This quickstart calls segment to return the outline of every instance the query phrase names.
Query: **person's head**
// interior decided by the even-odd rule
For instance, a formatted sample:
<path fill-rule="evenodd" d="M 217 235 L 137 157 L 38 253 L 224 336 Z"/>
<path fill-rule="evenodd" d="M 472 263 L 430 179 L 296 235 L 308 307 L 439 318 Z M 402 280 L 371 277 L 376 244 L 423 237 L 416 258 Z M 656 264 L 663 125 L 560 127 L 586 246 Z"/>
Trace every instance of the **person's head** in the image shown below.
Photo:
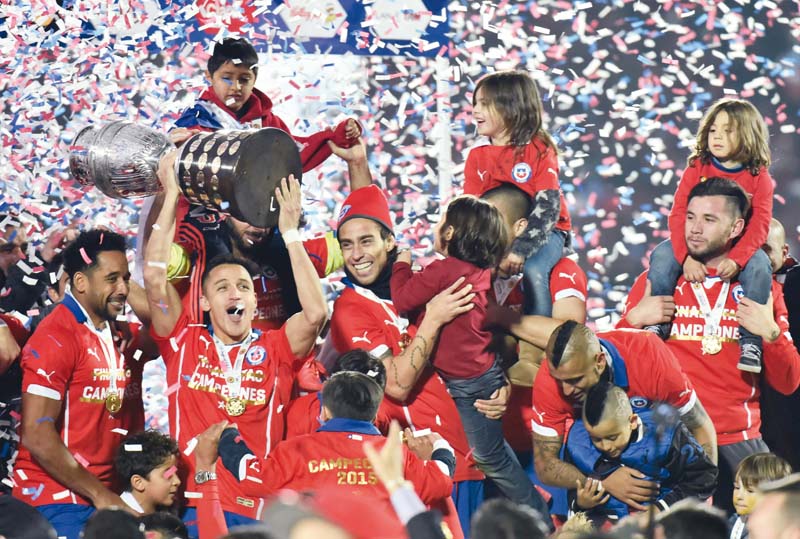
<path fill-rule="evenodd" d="M 759 484 L 766 481 L 773 481 L 789 476 L 792 472 L 790 464 L 779 456 L 771 453 L 759 453 L 750 455 L 741 461 L 736 471 L 733 494 L 733 504 L 737 514 L 743 516 L 750 514 L 761 496 Z"/>
<path fill-rule="evenodd" d="M 505 223 L 498 209 L 488 202 L 470 195 L 463 195 L 455 198 L 450 202 L 443 217 L 434 229 L 434 248 L 440 253 L 472 264 L 483 269 L 495 268 L 505 255 L 509 241 Z"/>
<path fill-rule="evenodd" d="M 585 400 L 587 391 L 599 382 L 602 374 L 607 367 L 607 362 L 597 337 L 587 326 L 574 321 L 567 321 L 558 327 L 550 336 L 545 353 L 549 363 L 550 373 L 559 385 L 565 398 L 576 403 L 581 403 Z"/>
<path fill-rule="evenodd" d="M 385 389 L 386 383 L 386 371 L 383 362 L 365 350 L 358 348 L 349 351 L 339 356 L 330 370 L 331 375 L 344 371 L 350 371 L 359 372 L 375 380 L 382 389 Z"/>
<path fill-rule="evenodd" d="M 115 468 L 124 485 L 128 487 L 145 510 L 150 512 L 159 507 L 169 507 L 173 505 L 179 487 L 181 483 L 177 471 L 178 446 L 175 440 L 166 435 L 154 430 L 149 430 L 127 436 L 119 446 L 115 460 Z"/>
<path fill-rule="evenodd" d="M 703 162 L 709 162 L 712 156 L 729 166 L 736 165 L 743 165 L 756 175 L 761 167 L 769 167 L 771 160 L 768 142 L 768 132 L 763 117 L 752 104 L 744 100 L 727 98 L 716 101 L 702 118 L 696 139 L 696 147 L 689 160 L 692 164 L 698 157 Z"/>
<path fill-rule="evenodd" d="M 767 239 L 762 248 L 768 256 L 770 260 L 773 273 L 776 272 L 782 268 L 789 253 L 789 247 L 786 241 L 786 236 L 784 227 L 777 219 L 772 218 L 770 224 Z"/>
<path fill-rule="evenodd" d="M 147 539 L 189 539 L 189 535 L 188 530 L 182 520 L 174 514 L 164 511 L 161 511 L 141 516 L 139 521 L 144 525 Z"/>
<path fill-rule="evenodd" d="M 542 101 L 536 84 L 527 72 L 520 71 L 505 71 L 487 75 L 478 81 L 473 96 L 473 116 L 477 125 L 478 134 L 490 138 L 495 145 L 511 145 L 520 147 L 529 143 L 536 137 L 542 138 L 549 146 L 555 146 L 551 138 L 543 126 L 543 112 Z"/>
<path fill-rule="evenodd" d="M 241 254 L 249 258 L 255 258 L 259 253 L 264 252 L 271 238 L 271 233 L 267 229 L 254 226 L 244 221 L 228 216 L 225 220 L 223 225 L 227 231 L 232 242 Z"/>
<path fill-rule="evenodd" d="M 126 256 L 124 237 L 111 231 L 95 229 L 83 232 L 63 251 L 64 270 L 68 275 L 72 293 L 85 309 L 96 325 L 106 321 L 112 321 L 124 311 L 129 289 L 130 273 Z"/>
<path fill-rule="evenodd" d="M 685 238 L 689 255 L 702 262 L 706 263 L 726 254 L 730 249 L 734 240 L 742 234 L 749 205 L 747 196 L 740 186 L 731 180 L 715 177 L 699 183 L 693 187 L 689 194 L 685 224 Z"/>
<path fill-rule="evenodd" d="M 258 68 L 258 55 L 251 43 L 242 38 L 227 38 L 220 42 L 216 43 L 213 53 L 208 62 L 206 74 L 210 81 L 213 90 L 218 99 L 233 111 L 238 111 L 246 104 L 254 89 Z"/>
<path fill-rule="evenodd" d="M 496 498 L 483 503 L 472 517 L 470 527 L 470 536 L 476 539 L 544 539 L 547 535 L 547 529 L 542 520 L 542 516 L 530 507 L 519 505 L 505 499 Z"/>
<path fill-rule="evenodd" d="M 583 422 L 592 443 L 599 451 L 612 458 L 618 458 L 628 445 L 633 431 L 638 427 L 638 417 L 633 411 L 628 398 L 624 390 L 608 382 L 601 382 L 588 389 L 583 406 Z"/>
<path fill-rule="evenodd" d="M 796 473 L 773 482 L 762 483 L 759 487 L 762 492 L 762 497 L 749 517 L 747 525 L 750 539 L 800 539 L 800 473 Z"/>
<path fill-rule="evenodd" d="M 82 532 L 82 539 L 106 539 L 110 538 L 119 539 L 145 539 L 144 526 L 136 517 L 121 508 L 115 508 L 98 509 L 88 520 Z"/>
<path fill-rule="evenodd" d="M 3 223 L 0 232 L 0 271 L 6 272 L 20 260 L 24 259 L 28 248 L 28 244 L 25 230 L 21 227 L 19 223 L 7 215 L 0 215 L 0 223 Z"/>
<path fill-rule="evenodd" d="M 395 239 L 392 230 L 392 222 L 387 199 L 381 188 L 374 184 L 353 191 L 344 202 L 338 218 L 337 236 L 343 254 L 346 272 L 358 285 L 367 286 L 373 284 L 387 267 L 396 247 Z"/>
<path fill-rule="evenodd" d="M 214 332 L 225 344 L 239 342 L 249 334 L 256 307 L 256 296 L 252 275 L 259 273 L 250 261 L 228 255 L 219 255 L 211 260 L 206 266 L 201 280 L 202 292 L 200 303 L 201 308 L 207 312 Z"/>
<path fill-rule="evenodd" d="M 656 521 L 662 532 L 660 536 L 666 539 L 728 539 L 728 532 L 725 514 L 720 510 L 692 499 L 686 499 L 677 503 L 668 511 L 659 515 Z"/>
<path fill-rule="evenodd" d="M 349 371 L 342 371 L 330 377 L 324 384 L 322 391 L 322 401 L 323 405 L 322 416 L 325 421 L 332 418 L 342 418 L 372 422 L 375 418 L 384 395 L 383 388 L 372 378 L 359 372 Z"/>
<path fill-rule="evenodd" d="M 532 204 L 531 197 L 523 191 L 515 186 L 507 183 L 505 183 L 484 193 L 481 198 L 496 207 L 503 219 L 510 243 L 524 232 L 528 224 L 528 218 L 532 209 Z M 509 275 L 498 272 L 501 277 L 509 277 Z"/>

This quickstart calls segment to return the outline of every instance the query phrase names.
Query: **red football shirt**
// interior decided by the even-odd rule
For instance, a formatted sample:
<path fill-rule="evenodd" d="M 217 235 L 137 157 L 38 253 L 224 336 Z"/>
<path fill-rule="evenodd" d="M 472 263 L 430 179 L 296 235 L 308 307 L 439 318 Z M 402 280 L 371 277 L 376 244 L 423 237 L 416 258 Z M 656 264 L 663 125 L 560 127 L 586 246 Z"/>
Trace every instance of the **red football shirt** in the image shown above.
<path fill-rule="evenodd" d="M 629 397 L 642 399 L 641 406 L 657 401 L 669 403 L 679 410 L 682 415 L 692 409 L 697 397 L 689 379 L 682 371 L 680 365 L 665 343 L 651 332 L 635 330 L 614 330 L 596 334 L 602 341 L 607 341 L 618 353 L 604 346 L 608 367 L 613 375 L 613 383 L 623 388 Z M 532 431 L 542 436 L 563 437 L 567 420 L 580 415 L 580 407 L 565 398 L 560 385 L 550 374 L 549 361 L 543 361 L 534 382 Z"/>
<path fill-rule="evenodd" d="M 139 327 L 119 322 L 111 323 L 113 347 L 106 345 L 93 327 L 86 312 L 72 296 L 68 296 L 42 321 L 28 341 L 22 352 L 23 392 L 60 401 L 62 406 L 58 417 L 40 419 L 53 422 L 64 444 L 77 461 L 109 488 L 114 489 L 115 476 L 113 462 L 118 446 L 127 433 L 142 430 L 144 426 L 144 415 L 141 397 L 141 381 L 144 361 L 138 348 Z M 17 485 L 13 490 L 14 496 L 33 506 L 63 503 L 91 505 L 90 501 L 73 492 L 50 476 L 21 443 L 13 477 Z M 113 415 L 106 409 L 105 400 L 109 393 L 111 372 L 116 372 L 117 394 L 122 397 L 122 409 Z M 113 371 L 105 354 L 114 352 Z"/>
<path fill-rule="evenodd" d="M 411 335 L 417 330 L 412 326 L 405 328 L 407 321 L 400 319 L 391 301 L 376 301 L 365 294 L 361 287 L 347 286 L 335 302 L 330 327 L 330 337 L 336 350 L 342 352 L 357 348 L 364 348 L 378 358 L 389 350 L 394 356 L 402 352 L 401 341 L 404 333 Z M 385 397 L 383 408 L 393 419 L 397 419 L 401 426 L 414 430 L 428 428 L 444 437 L 455 450 L 457 465 L 454 481 L 481 480 L 485 477 L 475 466 L 474 461 L 468 456 L 471 452 L 455 405 L 440 377 L 431 369 L 418 380 L 411 396 L 402 404 Z"/>
<path fill-rule="evenodd" d="M 532 448 L 531 420 L 533 419 L 532 408 L 532 392 L 530 387 L 524 386 L 512 385 L 512 391 L 503 420 L 504 436 L 513 449 L 520 452 L 530 452 Z M 553 268 L 550 279 L 550 289 L 552 302 L 571 297 L 575 297 L 585 302 L 587 295 L 588 285 L 585 273 L 575 261 L 569 258 L 562 258 Z M 522 290 L 521 279 L 513 277 L 507 280 L 495 279 L 494 295 L 499 298 L 505 298 L 500 302 L 504 306 L 519 311 L 523 305 L 524 297 Z M 505 290 L 508 284 L 502 281 L 513 281 L 513 288 Z"/>
<path fill-rule="evenodd" d="M 515 146 L 501 146 L 487 145 L 475 147 L 470 150 L 465 164 L 464 175 L 464 193 L 478 196 L 505 183 L 509 183 L 523 190 L 533 198 L 541 190 L 560 190 L 558 178 L 559 167 L 555 150 L 545 144 L 541 139 L 538 138 L 525 146 L 521 155 L 517 153 Z M 563 191 L 560 195 L 560 214 L 555 229 L 570 231 L 571 221 Z"/>
<path fill-rule="evenodd" d="M 177 440 L 184 456 L 189 453 L 188 458 L 183 458 L 188 474 L 184 479 L 188 506 L 195 506 L 194 462 L 190 449 L 194 447 L 194 438 L 213 424 L 224 419 L 237 424 L 248 446 L 259 456 L 266 457 L 283 436 L 285 411 L 290 398 L 296 361 L 283 328 L 258 334 L 257 338 L 249 347 L 242 364 L 240 396 L 246 401 L 245 413 L 237 417 L 228 416 L 224 406 L 228 393 L 227 383 L 211 335 L 205 326 L 190 323 L 188 316 L 184 311 L 170 335 L 162 338 L 151 332 L 158 345 L 166 366 L 169 398 L 169 414 L 171 435 Z M 235 479 L 222 474 L 220 478 L 221 501 L 224 510 L 257 519 L 263 507 L 263 500 L 244 495 Z M 235 345 L 226 350 L 233 365 L 240 347 Z"/>
<path fill-rule="evenodd" d="M 702 354 L 701 343 L 705 323 L 690 284 L 680 277 L 674 296 L 676 309 L 670 336 L 666 343 L 695 387 L 698 395 L 714 424 L 720 446 L 760 437 L 761 414 L 760 405 L 760 375 L 739 370 L 736 366 L 740 356 L 739 339 L 739 326 L 736 320 L 737 300 L 743 293 L 738 281 L 731 283 L 724 306 L 720 328 L 723 343 L 721 352 L 714 355 Z M 775 343 L 764 342 L 763 375 L 768 383 L 781 393 L 790 394 L 800 385 L 800 357 L 789 333 L 786 308 L 780 284 L 773 280 L 772 290 L 775 319 L 781 329 L 781 334 Z M 640 302 L 646 287 L 646 271 L 637 278 L 626 303 L 626 312 Z M 714 306 L 724 285 L 719 278 L 706 279 L 704 287 L 710 306 Z"/>

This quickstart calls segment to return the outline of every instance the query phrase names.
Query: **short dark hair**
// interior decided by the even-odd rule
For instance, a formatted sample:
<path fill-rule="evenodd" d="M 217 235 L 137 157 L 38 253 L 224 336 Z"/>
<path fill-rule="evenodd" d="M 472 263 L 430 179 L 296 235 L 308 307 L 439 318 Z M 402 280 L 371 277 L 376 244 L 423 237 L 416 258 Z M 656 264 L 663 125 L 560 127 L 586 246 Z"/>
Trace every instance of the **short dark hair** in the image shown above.
<path fill-rule="evenodd" d="M 375 380 L 360 372 L 348 371 L 342 371 L 330 377 L 324 384 L 322 391 L 322 404 L 329 410 L 333 417 L 367 421 L 374 421 L 384 395 L 383 390 Z"/>
<path fill-rule="evenodd" d="M 472 518 L 470 529 L 470 536 L 476 539 L 544 539 L 548 534 L 541 515 L 535 510 L 527 506 L 519 505 L 505 499 L 495 498 L 482 504 Z"/>
<path fill-rule="evenodd" d="M 330 371 L 331 375 L 344 371 L 350 371 L 359 372 L 368 376 L 374 380 L 384 389 L 386 385 L 386 370 L 383 362 L 365 350 L 360 348 L 356 348 L 345 353 L 339 356 Z"/>
<path fill-rule="evenodd" d="M 161 533 L 161 535 L 170 539 L 189 539 L 189 535 L 187 527 L 179 517 L 169 512 L 163 511 L 154 512 L 140 517 L 140 521 L 144 526 L 146 531 L 153 531 Z"/>
<path fill-rule="evenodd" d="M 442 227 L 438 231 L 444 236 L 448 227 L 453 227 L 453 233 L 450 241 L 446 241 L 442 237 L 442 241 L 447 247 L 447 254 L 483 269 L 495 268 L 504 257 L 509 243 L 507 230 L 499 211 L 488 202 L 469 195 L 462 195 L 453 199 L 448 206 Z"/>
<path fill-rule="evenodd" d="M 658 517 L 657 522 L 662 526 L 666 539 L 728 539 L 728 530 L 725 515 L 719 510 L 706 505 L 692 499 L 687 499 L 677 503 L 667 512 Z"/>
<path fill-rule="evenodd" d="M 258 55 L 252 44 L 247 40 L 243 38 L 226 38 L 221 42 L 216 43 L 212 56 L 208 59 L 207 68 L 210 76 L 228 61 L 238 65 L 242 65 L 248 67 L 256 76 L 258 71 Z"/>
<path fill-rule="evenodd" d="M 533 203 L 531 197 L 521 189 L 508 183 L 504 183 L 499 186 L 489 190 L 482 194 L 481 199 L 488 200 L 498 199 L 504 201 L 508 206 L 511 214 L 510 216 L 512 221 L 517 221 L 523 218 L 528 218 L 533 208 Z"/>
<path fill-rule="evenodd" d="M 135 516 L 119 508 L 107 508 L 98 510 L 90 517 L 85 526 L 82 533 L 82 539 L 107 539 L 111 537 L 118 539 L 145 539 L 144 527 Z"/>
<path fill-rule="evenodd" d="M 688 196 L 687 203 L 696 197 L 721 196 L 726 197 L 726 202 L 729 209 L 734 215 L 734 219 L 746 217 L 750 206 L 748 196 L 739 184 L 732 180 L 719 177 L 713 177 L 700 182 L 692 188 Z"/>
<path fill-rule="evenodd" d="M 215 256 L 207 263 L 201 278 L 201 287 L 203 289 L 211 272 L 217 267 L 223 265 L 237 265 L 241 266 L 247 271 L 250 276 L 257 275 L 260 273 L 258 269 L 254 263 L 247 259 L 235 256 L 228 253 Z"/>
<path fill-rule="evenodd" d="M 632 412 L 630 404 L 624 391 L 619 387 L 607 382 L 599 382 L 587 391 L 585 400 L 583 406 L 583 419 L 590 427 L 596 427 L 611 411 L 615 411 L 615 415 L 624 414 L 628 418 Z"/>
<path fill-rule="evenodd" d="M 126 241 L 122 235 L 107 230 L 94 229 L 83 232 L 71 243 L 63 251 L 64 268 L 71 282 L 77 272 L 84 273 L 95 268 L 98 264 L 98 254 L 102 252 L 116 251 L 126 253 Z"/>
<path fill-rule="evenodd" d="M 147 478 L 152 470 L 164 464 L 170 456 L 178 456 L 179 450 L 177 442 L 169 436 L 154 430 L 148 430 L 127 436 L 119 446 L 115 459 L 115 467 L 118 474 L 126 486 L 130 484 L 130 480 L 135 474 Z M 141 446 L 134 448 L 137 450 L 125 450 L 131 446 Z"/>

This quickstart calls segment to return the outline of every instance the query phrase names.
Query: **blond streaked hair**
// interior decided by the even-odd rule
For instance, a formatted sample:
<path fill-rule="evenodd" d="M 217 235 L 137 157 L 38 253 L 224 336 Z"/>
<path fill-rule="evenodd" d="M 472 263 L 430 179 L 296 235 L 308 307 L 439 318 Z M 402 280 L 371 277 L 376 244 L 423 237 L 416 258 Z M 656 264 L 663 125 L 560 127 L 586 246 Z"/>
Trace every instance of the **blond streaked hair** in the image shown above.
<path fill-rule="evenodd" d="M 704 164 L 710 162 L 712 156 L 708 142 L 710 129 L 719 113 L 724 111 L 736 130 L 737 146 L 728 159 L 741 163 L 753 176 L 757 175 L 762 167 L 767 168 L 771 165 L 771 156 L 768 144 L 768 131 L 762 115 L 758 111 L 750 102 L 739 99 L 730 99 L 726 98 L 716 101 L 706 113 L 701 122 L 696 138 L 696 146 L 688 161 L 688 166 L 693 166 L 698 158 Z"/>
<path fill-rule="evenodd" d="M 748 490 L 755 490 L 761 482 L 772 481 L 784 478 L 792 473 L 791 465 L 784 459 L 772 453 L 756 453 L 748 456 L 741 461 L 736 471 L 736 478 L 740 479 L 744 487 Z"/>

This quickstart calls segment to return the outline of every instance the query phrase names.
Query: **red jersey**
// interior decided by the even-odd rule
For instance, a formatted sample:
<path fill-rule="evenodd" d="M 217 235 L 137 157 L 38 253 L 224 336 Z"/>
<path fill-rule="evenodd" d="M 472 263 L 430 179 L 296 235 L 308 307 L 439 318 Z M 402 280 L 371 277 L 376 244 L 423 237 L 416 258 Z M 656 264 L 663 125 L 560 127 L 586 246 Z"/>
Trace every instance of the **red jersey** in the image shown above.
<path fill-rule="evenodd" d="M 249 446 L 259 456 L 266 457 L 283 436 L 285 408 L 289 401 L 293 382 L 293 371 L 296 362 L 283 328 L 275 331 L 253 332 L 251 342 L 242 362 L 240 396 L 247 404 L 244 413 L 236 417 L 229 416 L 224 408 L 230 392 L 212 335 L 204 325 L 190 324 L 187 314 L 183 312 L 170 335 L 162 338 L 151 332 L 165 362 L 169 399 L 169 419 L 171 435 L 177 440 L 183 455 L 188 475 L 183 479 L 189 506 L 195 505 L 194 460 L 191 455 L 195 437 L 211 425 L 224 419 L 237 424 Z M 235 479 L 224 475 L 220 477 L 223 510 L 258 519 L 264 501 L 244 495 Z M 241 345 L 226 346 L 231 364 L 235 364 Z"/>
<path fill-rule="evenodd" d="M 457 317 L 442 328 L 437 344 L 431 354 L 430 360 L 437 372 L 447 379 L 474 379 L 488 371 L 494 363 L 494 354 L 488 350 L 492 339 L 492 333 L 484 327 L 488 302 L 487 293 L 491 287 L 491 271 L 453 257 L 447 257 L 431 263 L 420 272 L 414 273 L 409 263 L 399 262 L 394 263 L 391 281 L 391 294 L 397 311 L 405 313 L 423 309 L 428 301 L 451 285 L 460 277 L 465 277 L 465 284 L 470 284 L 475 295 L 472 309 Z M 441 347 L 438 343 L 447 343 Z"/>
<path fill-rule="evenodd" d="M 363 496 L 375 504 L 375 511 L 386 514 L 395 514 L 387 491 L 375 475 L 363 449 L 364 443 L 371 440 L 378 450 L 386 441 L 373 425 L 364 422 L 337 418 L 329 421 L 320 431 L 288 440 L 278 445 L 266 460 L 252 459 L 247 467 L 239 466 L 244 475 L 239 477 L 242 490 L 253 496 L 264 496 L 281 489 L 289 489 L 297 491 L 313 491 L 327 487 L 339 489 L 346 500 L 350 496 Z M 452 489 L 452 479 L 433 461 L 421 461 L 403 445 L 403 477 L 413 483 L 414 490 L 425 504 L 435 504 L 450 496 Z M 381 536 L 380 530 L 375 530 L 375 537 Z"/>
<path fill-rule="evenodd" d="M 286 414 L 286 432 L 285 439 L 313 433 L 323 425 L 322 414 L 321 392 L 314 392 L 292 400 L 288 406 Z M 383 401 L 374 422 L 381 432 L 388 432 L 392 417 L 388 415 Z"/>
<path fill-rule="evenodd" d="M 515 451 L 528 452 L 532 450 L 532 441 L 531 422 L 533 418 L 532 407 L 532 392 L 529 386 L 512 385 L 512 391 L 503 420 L 504 437 Z M 586 274 L 575 261 L 569 258 L 562 258 L 553 268 L 550 279 L 550 288 L 552 303 L 572 296 L 586 302 L 588 286 Z M 495 279 L 493 292 L 499 304 L 520 312 L 524 301 L 520 275 L 505 279 Z"/>
<path fill-rule="evenodd" d="M 676 191 L 668 222 L 673 250 L 676 258 L 682 265 L 688 254 L 685 238 L 685 224 L 689 193 L 694 186 L 712 177 L 721 177 L 735 181 L 749 196 L 752 209 L 752 214 L 748 221 L 743 234 L 727 256 L 743 269 L 752 255 L 766 243 L 770 223 L 772 216 L 774 183 L 766 168 L 761 168 L 758 175 L 752 175 L 749 170 L 742 167 L 735 169 L 726 169 L 713 159 L 706 164 L 697 159 L 692 166 L 686 168 Z"/>
<path fill-rule="evenodd" d="M 609 381 L 625 390 L 630 399 L 637 399 L 636 407 L 644 407 L 656 401 L 670 403 L 683 415 L 693 407 L 697 398 L 690 379 L 683 373 L 677 360 L 664 342 L 650 332 L 635 330 L 613 330 L 597 334 L 608 363 Z M 563 437 L 567 420 L 580 415 L 580 405 L 569 401 L 563 394 L 561 386 L 550 374 L 549 361 L 543 361 L 534 382 L 532 431 L 540 436 Z"/>
<path fill-rule="evenodd" d="M 731 283 L 725 300 L 718 334 L 722 337 L 722 352 L 712 355 L 702 353 L 701 344 L 705 323 L 691 285 L 681 275 L 673 297 L 676 308 L 670 336 L 666 343 L 697 390 L 698 395 L 714 424 L 720 446 L 761 437 L 760 430 L 761 420 L 759 375 L 739 370 L 737 366 L 740 357 L 739 338 L 739 326 L 736 320 L 737 301 L 743 294 L 741 285 L 735 281 Z M 784 394 L 791 394 L 800 385 L 800 357 L 789 333 L 787 312 L 780 285 L 773 280 L 772 290 L 775 319 L 781 329 L 781 334 L 775 343 L 763 342 L 764 379 L 774 388 Z M 642 298 L 646 285 L 646 272 L 638 277 L 626 302 L 626 311 L 636 305 Z M 710 305 L 714 306 L 723 287 L 721 279 L 713 277 L 706 279 L 703 287 Z"/>
<path fill-rule="evenodd" d="M 39 419 L 53 422 L 65 446 L 78 462 L 110 489 L 115 489 L 113 462 L 119 444 L 126 435 L 144 429 L 144 414 L 140 391 L 144 361 L 138 360 L 142 352 L 137 348 L 139 327 L 119 322 L 109 323 L 108 330 L 101 332 L 95 329 L 83 307 L 69 294 L 40 324 L 22 351 L 23 392 L 60 401 L 62 406 L 58 417 Z M 90 500 L 83 498 L 52 478 L 21 443 L 14 473 L 16 486 L 13 490 L 14 496 L 34 506 L 61 503 L 91 505 Z M 106 398 L 111 392 L 111 376 L 115 379 L 116 393 L 122 400 L 122 409 L 112 414 L 106 408 Z"/>
<path fill-rule="evenodd" d="M 471 149 L 467 158 L 464 171 L 464 193 L 478 196 L 505 183 L 509 183 L 523 190 L 533 198 L 541 190 L 560 190 L 558 178 L 559 167 L 556 151 L 544 143 L 539 137 L 524 147 L 523 153 L 519 154 L 516 146 L 499 146 L 489 145 L 479 146 Z M 563 191 L 560 195 L 560 214 L 555 228 L 569 232 L 571 228 L 571 221 Z"/>
<path fill-rule="evenodd" d="M 335 301 L 330 326 L 330 337 L 336 350 L 341 353 L 357 348 L 364 348 L 378 358 L 388 352 L 394 355 L 401 354 L 403 335 L 413 335 L 417 330 L 398 315 L 391 301 L 381 300 L 369 291 L 356 285 L 349 284 Z M 382 407 L 392 419 L 396 419 L 402 426 L 415 430 L 427 428 L 439 433 L 454 449 L 456 456 L 456 469 L 454 481 L 481 480 L 485 477 L 475 466 L 463 428 L 457 409 L 442 379 L 430 368 L 417 382 L 412 393 L 405 402 L 398 402 L 388 397 L 384 398 Z M 387 368 L 387 376 L 392 376 L 391 370 Z"/>

